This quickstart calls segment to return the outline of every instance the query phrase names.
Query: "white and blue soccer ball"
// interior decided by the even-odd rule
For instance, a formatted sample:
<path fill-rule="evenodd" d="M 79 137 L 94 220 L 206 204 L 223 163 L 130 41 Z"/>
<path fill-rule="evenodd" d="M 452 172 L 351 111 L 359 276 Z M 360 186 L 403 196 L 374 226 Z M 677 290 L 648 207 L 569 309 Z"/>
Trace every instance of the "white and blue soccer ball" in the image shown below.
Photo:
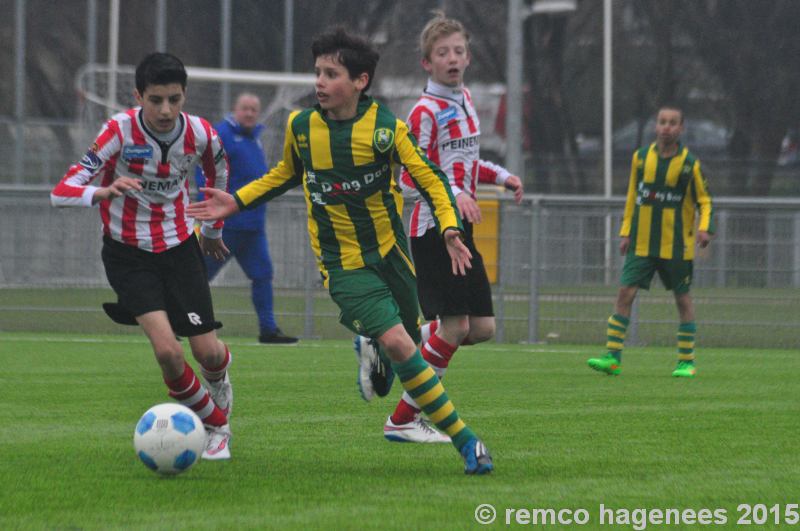
<path fill-rule="evenodd" d="M 152 407 L 143 414 L 136 426 L 134 436 L 134 448 L 140 460 L 149 468 L 158 474 L 175 475 L 186 471 L 199 459 L 205 447 L 206 431 L 200 418 L 189 408 L 176 403 L 164 403 Z"/>

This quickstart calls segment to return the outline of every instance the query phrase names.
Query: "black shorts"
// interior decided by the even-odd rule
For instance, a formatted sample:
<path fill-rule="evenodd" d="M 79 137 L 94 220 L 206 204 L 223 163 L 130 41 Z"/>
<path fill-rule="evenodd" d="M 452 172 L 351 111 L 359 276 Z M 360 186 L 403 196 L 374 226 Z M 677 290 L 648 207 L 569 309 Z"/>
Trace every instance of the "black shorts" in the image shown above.
<path fill-rule="evenodd" d="M 176 247 L 160 253 L 152 253 L 116 241 L 106 236 L 103 240 L 102 257 L 109 283 L 117 295 L 120 304 L 135 316 L 158 310 L 166 311 L 175 334 L 187 337 L 203 334 L 215 329 L 215 322 L 211 297 L 204 260 L 196 237 L 192 236 Z"/>
<path fill-rule="evenodd" d="M 467 270 L 466 276 L 452 274 L 451 260 L 442 237 L 435 229 L 429 229 L 423 236 L 410 238 L 412 254 L 416 269 L 420 307 L 426 320 L 432 320 L 442 316 L 451 316 L 466 315 L 478 317 L 494 316 L 490 285 L 482 258 L 474 245 L 472 225 L 464 220 L 465 244 L 472 254 L 471 269 Z"/>

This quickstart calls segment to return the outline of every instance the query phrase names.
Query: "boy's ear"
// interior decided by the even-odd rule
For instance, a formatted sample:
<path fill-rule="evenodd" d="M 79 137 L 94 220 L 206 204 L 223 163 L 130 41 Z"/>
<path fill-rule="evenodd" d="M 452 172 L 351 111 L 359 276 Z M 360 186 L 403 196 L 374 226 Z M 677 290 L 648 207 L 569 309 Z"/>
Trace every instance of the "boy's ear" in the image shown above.
<path fill-rule="evenodd" d="M 359 91 L 363 91 L 367 85 L 369 81 L 369 75 L 365 72 L 358 75 L 354 81 L 355 86 Z"/>
<path fill-rule="evenodd" d="M 141 106 L 143 102 L 143 98 L 141 94 L 139 93 L 138 89 L 134 88 L 133 93 L 136 102 Z"/>
<path fill-rule="evenodd" d="M 430 61 L 426 58 L 424 56 L 421 60 L 421 64 L 423 68 L 426 72 L 431 73 L 432 69 L 432 65 Z"/>

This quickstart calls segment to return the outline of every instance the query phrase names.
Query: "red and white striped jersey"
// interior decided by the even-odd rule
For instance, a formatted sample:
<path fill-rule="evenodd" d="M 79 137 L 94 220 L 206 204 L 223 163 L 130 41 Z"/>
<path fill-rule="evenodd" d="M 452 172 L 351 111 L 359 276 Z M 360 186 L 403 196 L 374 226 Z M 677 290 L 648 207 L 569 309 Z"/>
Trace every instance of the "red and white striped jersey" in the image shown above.
<path fill-rule="evenodd" d="M 137 107 L 114 116 L 104 125 L 92 146 L 77 164 L 72 165 L 51 193 L 52 206 L 91 206 L 93 196 L 98 187 L 90 184 L 99 176 L 99 187 L 109 186 L 116 178 L 123 176 L 140 179 L 143 191 L 131 191 L 120 197 L 102 201 L 99 205 L 104 234 L 117 241 L 151 252 L 158 253 L 177 246 L 193 233 L 193 220 L 186 215 L 185 210 L 189 203 L 189 180 L 194 177 L 196 167 L 200 163 L 207 180 L 207 186 L 227 190 L 228 160 L 217 133 L 206 120 L 181 112 L 178 121 L 179 131 L 172 141 L 166 142 L 153 135 L 143 123 L 141 109 Z M 203 222 L 201 230 L 205 237 L 220 238 L 223 221 Z"/>
<path fill-rule="evenodd" d="M 477 182 L 503 185 L 511 173 L 497 164 L 479 159 L 480 123 L 468 89 L 464 87 L 451 88 L 429 80 L 425 90 L 411 111 L 407 121 L 409 128 L 430 160 L 439 166 L 448 177 L 454 196 L 464 192 L 475 198 Z M 417 199 L 410 219 L 409 237 L 422 236 L 428 229 L 435 226 L 429 206 L 419 194 L 405 168 L 399 183 L 405 197 Z"/>

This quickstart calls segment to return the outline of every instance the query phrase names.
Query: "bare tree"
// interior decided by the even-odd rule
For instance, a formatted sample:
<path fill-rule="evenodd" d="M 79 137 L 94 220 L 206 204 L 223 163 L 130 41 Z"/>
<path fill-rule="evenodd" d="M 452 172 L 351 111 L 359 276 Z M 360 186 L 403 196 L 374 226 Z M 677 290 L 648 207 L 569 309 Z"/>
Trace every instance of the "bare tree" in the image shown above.
<path fill-rule="evenodd" d="M 733 192 L 742 194 L 765 195 L 769 193 L 782 138 L 790 126 L 797 126 L 800 110 L 796 93 L 800 82 L 800 70 L 795 66 L 800 53 L 800 37 L 795 26 L 800 17 L 800 3 L 792 0 L 777 0 L 769 2 L 748 0 L 702 1 L 681 0 L 675 4 L 682 15 L 680 27 L 687 32 L 695 44 L 694 50 L 725 88 L 729 112 L 733 116 L 734 130 L 732 142 L 732 156 L 743 161 Z"/>

